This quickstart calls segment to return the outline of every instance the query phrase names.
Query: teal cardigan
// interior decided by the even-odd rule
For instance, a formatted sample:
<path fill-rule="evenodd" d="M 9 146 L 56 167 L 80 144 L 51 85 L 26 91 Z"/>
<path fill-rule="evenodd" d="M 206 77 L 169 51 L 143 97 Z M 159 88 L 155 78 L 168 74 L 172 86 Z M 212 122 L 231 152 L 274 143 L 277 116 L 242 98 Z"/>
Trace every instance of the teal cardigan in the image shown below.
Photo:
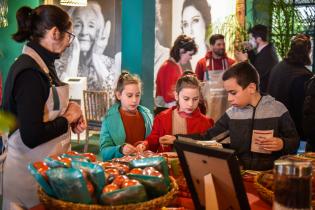
<path fill-rule="evenodd" d="M 121 157 L 124 155 L 119 152 L 120 147 L 125 143 L 126 135 L 124 127 L 121 116 L 119 111 L 120 105 L 118 102 L 109 109 L 104 119 L 103 119 L 101 131 L 100 136 L 100 151 L 103 161 L 111 160 L 113 158 Z M 142 114 L 144 121 L 146 133 L 144 134 L 146 138 L 151 132 L 153 121 L 153 117 L 149 109 L 143 106 L 139 105 L 137 110 Z"/>

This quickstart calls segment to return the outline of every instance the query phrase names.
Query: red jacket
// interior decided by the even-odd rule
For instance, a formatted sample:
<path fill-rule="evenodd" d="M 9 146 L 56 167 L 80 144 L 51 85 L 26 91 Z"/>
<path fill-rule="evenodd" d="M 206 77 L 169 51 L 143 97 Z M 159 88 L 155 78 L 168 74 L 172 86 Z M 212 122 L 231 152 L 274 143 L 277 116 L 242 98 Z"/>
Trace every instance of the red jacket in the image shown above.
<path fill-rule="evenodd" d="M 167 103 L 175 101 L 175 98 L 174 93 L 177 80 L 181 77 L 183 72 L 180 66 L 173 61 L 172 60 L 168 60 L 164 62 L 164 63 L 160 68 L 157 75 L 156 84 L 156 96 L 161 96 L 163 97 L 165 102 Z"/>
<path fill-rule="evenodd" d="M 223 69 L 222 60 L 225 59 L 226 59 L 228 64 L 227 68 L 231 66 L 235 61 L 232 59 L 227 57 L 226 53 L 222 58 L 218 59 L 213 58 L 212 53 L 213 52 L 209 51 L 204 58 L 200 59 L 197 64 L 196 67 L 195 72 L 199 80 L 204 81 L 204 74 L 207 68 L 209 70 L 217 69 L 215 70 L 219 70 Z M 209 62 L 209 59 L 213 59 L 213 67 L 211 61 Z M 207 67 L 208 62 L 209 64 Z"/>
<path fill-rule="evenodd" d="M 163 150 L 161 146 L 159 143 L 159 138 L 165 135 L 172 135 L 172 113 L 175 108 L 178 108 L 175 106 L 173 107 L 168 109 L 160 113 L 155 117 L 151 133 L 146 139 L 147 148 L 152 151 L 155 152 L 161 152 L 161 151 L 165 152 L 172 151 L 172 146 L 170 147 L 165 148 L 164 146 Z M 204 132 L 208 129 L 212 127 L 214 123 L 213 120 L 208 118 L 200 112 L 199 108 L 197 108 L 192 114 L 191 116 L 186 118 L 187 122 L 187 134 L 199 133 L 203 133 Z"/>

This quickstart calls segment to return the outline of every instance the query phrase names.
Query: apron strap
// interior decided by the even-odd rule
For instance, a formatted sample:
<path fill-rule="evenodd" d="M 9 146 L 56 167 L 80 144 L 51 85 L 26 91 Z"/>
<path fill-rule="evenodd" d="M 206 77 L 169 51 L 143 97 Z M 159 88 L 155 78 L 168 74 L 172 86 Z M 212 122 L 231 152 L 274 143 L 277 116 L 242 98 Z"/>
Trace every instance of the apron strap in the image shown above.
<path fill-rule="evenodd" d="M 56 111 L 60 110 L 60 101 L 58 93 L 56 88 L 53 84 L 52 88 L 52 92 L 54 105 L 53 106 L 53 110 Z"/>
<path fill-rule="evenodd" d="M 60 101 L 58 93 L 56 88 L 55 85 L 52 84 L 52 79 L 50 75 L 49 74 L 49 70 L 47 66 L 43 60 L 38 54 L 36 51 L 26 45 L 24 45 L 23 50 L 22 52 L 27 55 L 28 55 L 33 59 L 34 59 L 36 63 L 40 66 L 41 70 L 46 74 L 49 80 L 50 84 L 52 88 L 53 102 L 54 103 L 53 107 L 53 111 L 56 111 L 60 110 Z"/>

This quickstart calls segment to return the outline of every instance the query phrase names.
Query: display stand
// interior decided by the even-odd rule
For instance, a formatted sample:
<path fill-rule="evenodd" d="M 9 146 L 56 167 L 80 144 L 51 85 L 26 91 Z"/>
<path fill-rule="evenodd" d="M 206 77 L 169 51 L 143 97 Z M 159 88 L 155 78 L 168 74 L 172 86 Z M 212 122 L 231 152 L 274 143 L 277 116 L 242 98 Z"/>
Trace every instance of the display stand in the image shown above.
<path fill-rule="evenodd" d="M 68 85 L 69 83 L 69 97 L 70 101 L 72 101 L 77 102 L 80 106 L 83 114 L 83 116 L 85 112 L 84 107 L 83 91 L 86 90 L 87 90 L 87 78 L 85 77 L 69 77 L 65 79 L 65 81 Z M 79 135 L 72 133 L 71 134 L 71 139 L 79 140 L 77 141 L 84 140 L 86 139 L 85 131 Z"/>
<path fill-rule="evenodd" d="M 216 192 L 213 177 L 211 173 L 208 174 L 204 176 L 204 180 L 205 198 L 206 198 L 205 201 L 206 210 L 219 210 L 219 207 Z"/>

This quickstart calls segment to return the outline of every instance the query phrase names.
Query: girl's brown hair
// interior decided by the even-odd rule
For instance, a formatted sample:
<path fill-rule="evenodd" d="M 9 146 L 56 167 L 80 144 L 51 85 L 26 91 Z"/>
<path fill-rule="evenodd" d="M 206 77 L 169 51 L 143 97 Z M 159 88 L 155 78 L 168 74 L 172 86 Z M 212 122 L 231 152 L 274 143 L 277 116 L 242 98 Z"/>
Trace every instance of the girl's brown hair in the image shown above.
<path fill-rule="evenodd" d="M 200 82 L 197 78 L 195 73 L 191 71 L 186 71 L 182 74 L 184 75 L 180 78 L 178 80 L 176 84 L 176 91 L 178 95 L 182 89 L 187 88 L 195 88 L 199 90 L 200 93 L 201 91 L 201 87 Z"/>
<path fill-rule="evenodd" d="M 142 89 L 142 83 L 140 79 L 137 75 L 130 74 L 130 73 L 126 71 L 122 71 L 122 72 L 119 77 L 117 83 L 115 91 L 116 92 L 122 93 L 126 85 L 132 84 L 136 84 L 140 86 L 140 89 Z M 120 101 L 117 99 L 116 97 L 116 101 Z"/>

